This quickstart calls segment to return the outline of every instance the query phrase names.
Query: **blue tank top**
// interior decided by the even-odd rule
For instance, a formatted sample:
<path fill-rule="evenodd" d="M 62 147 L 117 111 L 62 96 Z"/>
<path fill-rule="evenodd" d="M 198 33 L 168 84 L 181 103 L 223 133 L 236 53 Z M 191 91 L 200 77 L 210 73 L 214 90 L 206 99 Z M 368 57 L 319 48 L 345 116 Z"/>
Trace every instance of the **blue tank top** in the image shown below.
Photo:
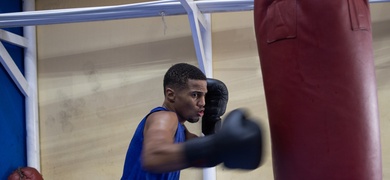
<path fill-rule="evenodd" d="M 163 107 L 156 107 L 149 112 L 141 121 L 137 128 L 131 141 L 127 152 L 125 161 L 124 165 L 123 174 L 121 180 L 178 180 L 180 176 L 180 171 L 176 171 L 172 172 L 158 174 L 145 171 L 142 167 L 141 162 L 141 154 L 143 146 L 143 141 L 144 137 L 143 135 L 144 127 L 147 117 L 151 114 L 158 111 L 170 111 Z M 175 138 L 174 142 L 176 143 L 185 142 L 185 130 L 184 126 L 179 122 L 175 135 L 174 139 Z"/>

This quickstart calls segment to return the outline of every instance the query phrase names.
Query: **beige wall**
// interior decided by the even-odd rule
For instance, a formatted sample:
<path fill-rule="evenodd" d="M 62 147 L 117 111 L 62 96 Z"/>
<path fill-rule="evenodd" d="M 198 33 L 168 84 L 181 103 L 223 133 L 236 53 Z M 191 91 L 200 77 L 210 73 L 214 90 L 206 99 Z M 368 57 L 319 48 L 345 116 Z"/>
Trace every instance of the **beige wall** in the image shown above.
<path fill-rule="evenodd" d="M 378 95 L 379 110 L 380 116 L 381 137 L 382 153 L 383 175 L 383 180 L 390 180 L 390 142 L 388 139 L 390 136 L 390 114 L 389 110 L 390 106 L 390 43 L 390 3 L 383 4 L 377 3 L 379 4 L 371 4 L 371 12 L 373 24 L 373 38 L 374 56 L 376 68 Z"/>
<path fill-rule="evenodd" d="M 161 104 L 163 99 L 162 88 L 162 76 L 170 65 L 179 62 L 197 63 L 187 16 L 167 16 L 165 20 L 167 28 L 164 34 L 164 25 L 161 18 L 147 18 L 42 26 L 38 26 L 38 71 L 41 143 L 42 173 L 46 179 L 66 180 L 71 179 L 120 179 L 127 147 L 137 124 L 150 109 Z M 263 166 L 253 171 L 228 170 L 221 166 L 216 167 L 218 179 L 273 179 L 266 108 L 259 62 L 254 34 L 252 12 L 237 12 L 233 13 L 216 13 L 212 15 L 214 77 L 223 80 L 229 88 L 229 98 L 228 111 L 240 107 L 246 107 L 265 129 L 266 141 L 266 150 Z M 390 106 L 390 86 L 388 78 L 390 74 L 390 13 L 390 4 L 374 4 L 372 8 L 375 59 L 377 67 L 379 106 L 380 104 L 384 179 L 390 179 L 390 143 L 385 140 L 390 135 L 390 114 L 386 111 Z M 102 1 L 97 4 L 89 4 L 85 1 L 67 1 L 37 0 L 38 9 L 48 9 L 129 3 L 118 0 L 108 2 Z M 201 169 L 190 168 L 182 171 L 182 179 L 202 179 Z M 191 124 L 189 128 L 196 133 L 200 133 L 200 124 Z"/>

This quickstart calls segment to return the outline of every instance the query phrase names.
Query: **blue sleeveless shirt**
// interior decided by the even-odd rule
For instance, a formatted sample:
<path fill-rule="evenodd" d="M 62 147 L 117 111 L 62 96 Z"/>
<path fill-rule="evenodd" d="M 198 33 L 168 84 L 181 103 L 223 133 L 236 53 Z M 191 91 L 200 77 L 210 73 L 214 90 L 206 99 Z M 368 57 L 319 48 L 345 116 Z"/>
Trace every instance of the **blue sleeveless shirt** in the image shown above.
<path fill-rule="evenodd" d="M 123 174 L 121 180 L 178 180 L 180 176 L 180 171 L 176 171 L 172 172 L 158 174 L 145 171 L 142 167 L 141 162 L 141 154 L 143 146 L 143 141 L 144 137 L 143 135 L 144 127 L 147 117 L 151 114 L 158 111 L 170 111 L 163 107 L 156 107 L 149 112 L 141 121 L 137 128 L 131 141 L 127 152 L 125 161 L 124 165 Z M 184 126 L 180 123 L 179 123 L 175 134 L 174 141 L 176 143 L 185 142 L 185 130 Z"/>

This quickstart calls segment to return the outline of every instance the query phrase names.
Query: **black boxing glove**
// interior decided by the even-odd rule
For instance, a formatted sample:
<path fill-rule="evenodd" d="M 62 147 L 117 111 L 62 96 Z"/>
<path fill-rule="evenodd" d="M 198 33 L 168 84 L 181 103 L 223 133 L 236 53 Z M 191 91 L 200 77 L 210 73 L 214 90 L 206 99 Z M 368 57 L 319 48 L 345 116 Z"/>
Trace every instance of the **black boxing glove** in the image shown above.
<path fill-rule="evenodd" d="M 221 116 L 225 113 L 227 105 L 228 99 L 228 90 L 225 84 L 221 81 L 216 79 L 208 78 L 207 79 L 207 89 L 208 91 L 205 97 L 205 109 L 204 114 L 202 118 L 202 132 L 205 136 L 206 135 L 214 134 L 217 129 L 220 129 L 221 123 Z"/>
<path fill-rule="evenodd" d="M 203 137 L 191 139 L 184 143 L 184 149 L 186 158 L 189 166 L 202 167 L 210 167 L 215 166 L 223 162 L 226 167 L 251 170 L 259 167 L 262 159 L 262 152 L 263 144 L 261 127 L 254 121 L 247 118 L 244 111 L 241 109 L 236 109 L 228 114 L 223 123 L 220 131 L 215 134 Z"/>

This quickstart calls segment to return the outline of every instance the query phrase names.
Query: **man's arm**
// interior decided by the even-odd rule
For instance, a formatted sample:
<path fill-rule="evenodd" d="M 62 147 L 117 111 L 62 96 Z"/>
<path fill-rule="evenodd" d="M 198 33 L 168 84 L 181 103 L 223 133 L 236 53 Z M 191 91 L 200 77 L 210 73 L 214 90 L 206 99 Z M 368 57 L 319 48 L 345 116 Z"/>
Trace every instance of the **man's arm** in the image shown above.
<path fill-rule="evenodd" d="M 185 126 L 186 140 L 187 140 L 195 138 L 199 137 L 198 136 L 188 131 L 187 127 L 185 125 L 184 128 Z"/>
<path fill-rule="evenodd" d="M 174 144 L 174 137 L 178 124 L 178 120 L 176 114 L 172 112 L 161 111 L 151 114 L 147 119 L 144 130 L 144 140 L 142 154 L 142 164 L 143 168 L 151 172 L 157 173 L 173 171 L 183 169 L 188 167 L 185 157 L 184 152 L 184 148 L 182 144 Z"/>
<path fill-rule="evenodd" d="M 177 116 L 172 112 L 157 112 L 150 115 L 146 122 L 144 132 L 144 146 L 142 154 L 142 163 L 145 170 L 155 173 L 159 173 L 180 170 L 190 167 L 211 167 L 223 162 L 225 166 L 229 168 L 254 169 L 260 165 L 262 154 L 262 134 L 261 127 L 254 121 L 247 118 L 243 110 L 238 109 L 229 113 L 224 122 L 220 131 L 214 134 L 198 138 L 194 138 L 183 143 L 175 144 L 173 138 L 175 134 L 178 123 Z"/>

